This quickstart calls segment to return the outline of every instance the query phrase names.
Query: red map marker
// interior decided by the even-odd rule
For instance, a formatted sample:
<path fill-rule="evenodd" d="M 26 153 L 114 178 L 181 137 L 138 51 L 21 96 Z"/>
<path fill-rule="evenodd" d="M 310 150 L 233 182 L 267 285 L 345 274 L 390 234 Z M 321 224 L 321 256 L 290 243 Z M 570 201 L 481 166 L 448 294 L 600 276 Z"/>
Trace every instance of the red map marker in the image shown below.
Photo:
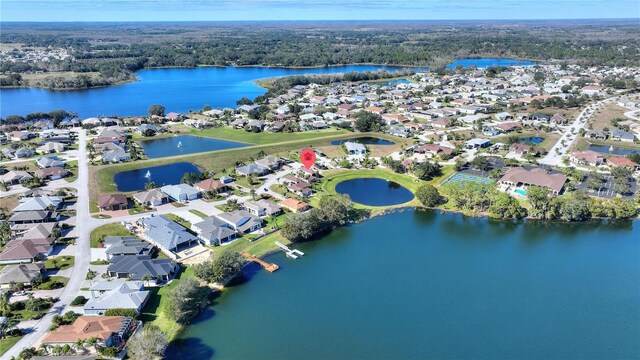
<path fill-rule="evenodd" d="M 304 166 L 308 169 L 310 169 L 313 164 L 314 164 L 316 159 L 316 155 L 314 151 L 308 148 L 302 151 L 301 156 L 301 160 Z"/>

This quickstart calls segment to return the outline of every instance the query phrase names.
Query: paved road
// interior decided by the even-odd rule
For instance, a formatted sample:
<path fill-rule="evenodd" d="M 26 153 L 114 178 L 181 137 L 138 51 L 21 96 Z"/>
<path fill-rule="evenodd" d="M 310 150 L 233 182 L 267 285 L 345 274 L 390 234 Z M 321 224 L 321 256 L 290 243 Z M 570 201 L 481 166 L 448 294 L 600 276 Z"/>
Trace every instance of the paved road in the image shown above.
<path fill-rule="evenodd" d="M 562 161 L 562 157 L 566 156 L 574 141 L 579 137 L 578 133 L 587 123 L 590 117 L 602 106 L 607 103 L 614 101 L 618 97 L 614 97 L 602 100 L 583 109 L 572 124 L 566 126 L 565 131 L 560 138 L 544 158 L 540 159 L 538 163 L 556 166 L 565 166 Z M 561 144 L 564 139 L 565 145 Z M 574 129 L 574 134 L 570 129 Z"/>
<path fill-rule="evenodd" d="M 33 346 L 45 333 L 51 325 L 53 316 L 68 311 L 67 307 L 77 295 L 84 281 L 91 257 L 89 236 L 94 224 L 89 214 L 88 168 L 86 148 L 86 130 L 79 130 L 79 157 L 78 180 L 72 185 L 68 183 L 67 187 L 75 187 L 78 193 L 78 199 L 76 205 L 76 228 L 77 238 L 75 250 L 75 263 L 68 283 L 64 288 L 60 297 L 60 301 L 55 304 L 50 312 L 34 323 L 30 333 L 26 335 L 6 352 L 3 356 L 5 358 L 17 357 L 22 349 Z"/>

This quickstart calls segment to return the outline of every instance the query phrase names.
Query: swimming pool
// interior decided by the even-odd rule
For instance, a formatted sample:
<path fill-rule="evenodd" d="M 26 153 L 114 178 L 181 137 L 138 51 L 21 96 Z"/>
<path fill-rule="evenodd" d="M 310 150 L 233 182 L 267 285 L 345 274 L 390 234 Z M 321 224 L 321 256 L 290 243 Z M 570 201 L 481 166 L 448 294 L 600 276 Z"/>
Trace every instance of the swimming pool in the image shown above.
<path fill-rule="evenodd" d="M 522 189 L 515 189 L 514 192 L 523 196 L 526 196 L 527 193 L 526 190 Z"/>

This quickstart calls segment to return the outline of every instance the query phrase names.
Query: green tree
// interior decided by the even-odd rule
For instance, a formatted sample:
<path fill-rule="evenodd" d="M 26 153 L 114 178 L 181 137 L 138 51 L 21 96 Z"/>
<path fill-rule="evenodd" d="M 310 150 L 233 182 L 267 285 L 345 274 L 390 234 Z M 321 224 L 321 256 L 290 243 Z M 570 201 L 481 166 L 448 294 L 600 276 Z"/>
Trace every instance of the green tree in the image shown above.
<path fill-rule="evenodd" d="M 209 304 L 208 298 L 211 292 L 211 288 L 204 286 L 200 286 L 199 282 L 194 278 L 186 278 L 179 281 L 177 285 L 166 294 L 167 298 L 165 310 L 168 316 L 179 324 L 186 324 L 192 319 L 205 307 Z"/>
<path fill-rule="evenodd" d="M 369 112 L 364 110 L 357 113 L 355 117 L 354 129 L 361 132 L 379 131 L 384 123 L 381 115 Z"/>
<path fill-rule="evenodd" d="M 416 196 L 422 205 L 428 207 L 432 208 L 437 206 L 443 203 L 443 198 L 440 194 L 437 188 L 430 184 L 426 184 L 419 187 L 416 192 Z"/>
<path fill-rule="evenodd" d="M 194 274 L 199 278 L 205 281 L 210 282 L 214 275 L 213 269 L 213 265 L 212 261 L 206 261 L 201 263 L 200 263 L 193 266 Z"/>
<path fill-rule="evenodd" d="M 152 104 L 148 109 L 148 111 L 149 115 L 162 116 L 164 116 L 165 112 L 165 107 L 161 105 L 157 104 Z"/>
<path fill-rule="evenodd" d="M 472 166 L 477 169 L 483 171 L 487 171 L 490 166 L 490 164 L 486 157 L 482 156 L 476 156 L 471 162 Z"/>
<path fill-rule="evenodd" d="M 158 187 L 154 181 L 147 181 L 144 186 L 145 190 L 149 190 L 154 189 Z"/>
<path fill-rule="evenodd" d="M 239 253 L 230 251 L 222 254 L 214 259 L 211 265 L 212 271 L 210 278 L 210 281 L 217 282 L 221 282 L 240 275 L 246 259 Z"/>
<path fill-rule="evenodd" d="M 168 345 L 168 341 L 166 335 L 156 326 L 152 324 L 145 324 L 143 328 L 134 334 L 128 342 L 128 356 L 134 360 L 147 360 L 160 359 L 164 358 L 165 351 Z"/>
<path fill-rule="evenodd" d="M 489 211 L 497 217 L 503 219 L 521 219 L 526 217 L 527 213 L 526 209 L 522 207 L 516 199 L 503 192 L 496 192 L 492 197 L 491 206 L 490 204 Z"/>

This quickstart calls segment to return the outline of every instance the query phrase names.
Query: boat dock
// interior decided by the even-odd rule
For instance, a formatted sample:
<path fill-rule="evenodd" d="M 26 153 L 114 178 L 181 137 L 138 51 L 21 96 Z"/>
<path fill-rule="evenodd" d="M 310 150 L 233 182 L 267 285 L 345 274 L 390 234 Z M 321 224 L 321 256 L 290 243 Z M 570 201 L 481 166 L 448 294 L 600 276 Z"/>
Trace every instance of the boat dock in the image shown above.
<path fill-rule="evenodd" d="M 262 260 L 246 252 L 242 252 L 242 255 L 250 261 L 256 263 L 260 265 L 266 270 L 270 272 L 273 272 L 279 269 L 278 265 L 274 263 L 269 263 Z"/>
<path fill-rule="evenodd" d="M 299 250 L 295 249 L 292 249 L 283 244 L 278 241 L 275 241 L 275 244 L 285 252 L 287 256 L 296 259 L 300 256 L 304 256 L 304 253 Z"/>

